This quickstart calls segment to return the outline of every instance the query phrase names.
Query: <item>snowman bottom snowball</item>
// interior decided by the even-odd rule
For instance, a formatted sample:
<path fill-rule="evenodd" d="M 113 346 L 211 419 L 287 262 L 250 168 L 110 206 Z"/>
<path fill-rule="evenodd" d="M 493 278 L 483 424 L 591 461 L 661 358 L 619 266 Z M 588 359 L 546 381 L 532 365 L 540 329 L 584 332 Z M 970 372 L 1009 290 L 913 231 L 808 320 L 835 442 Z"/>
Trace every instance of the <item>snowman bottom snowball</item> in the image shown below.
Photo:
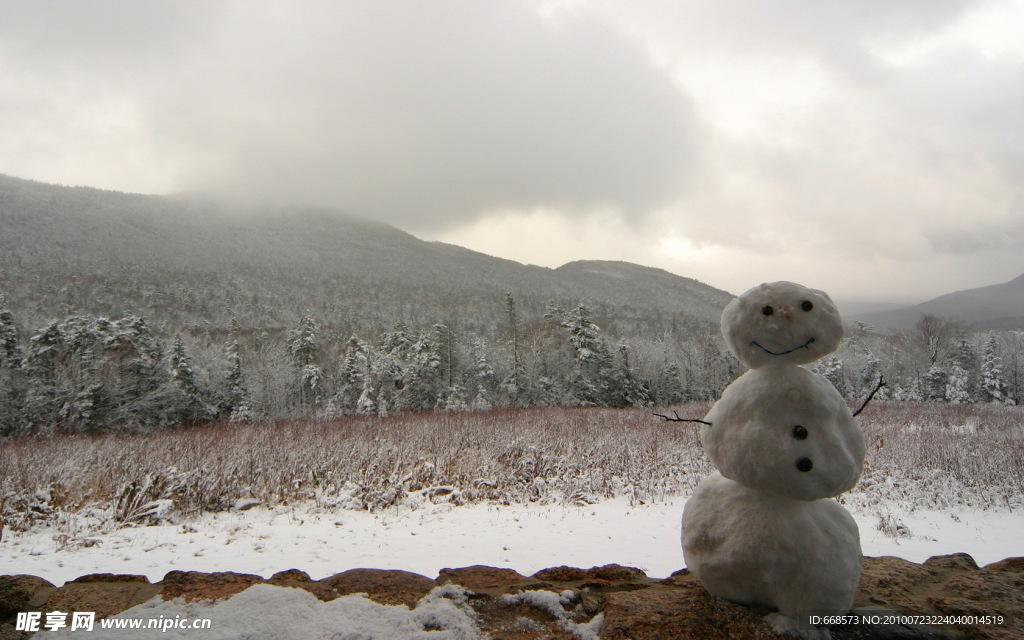
<path fill-rule="evenodd" d="M 858 587 L 862 561 L 858 527 L 851 515 L 833 499 L 809 501 L 770 495 L 742 485 L 715 472 L 701 482 L 685 506 L 682 521 L 682 545 L 686 564 L 711 594 L 741 604 L 757 604 L 777 609 L 794 632 L 799 616 L 810 612 L 842 614 L 850 611 Z"/>

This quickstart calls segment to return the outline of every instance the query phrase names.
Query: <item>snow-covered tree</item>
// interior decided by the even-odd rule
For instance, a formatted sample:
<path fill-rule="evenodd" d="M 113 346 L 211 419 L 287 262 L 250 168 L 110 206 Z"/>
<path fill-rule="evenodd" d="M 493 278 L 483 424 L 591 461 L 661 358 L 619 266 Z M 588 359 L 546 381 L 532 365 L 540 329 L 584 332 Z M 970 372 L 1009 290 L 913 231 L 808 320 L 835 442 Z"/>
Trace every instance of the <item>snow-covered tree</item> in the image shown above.
<path fill-rule="evenodd" d="M 474 363 L 473 372 L 473 383 L 475 387 L 471 408 L 475 410 L 486 410 L 493 407 L 492 397 L 497 384 L 495 372 L 488 359 L 485 347 L 482 339 L 476 336 L 471 343 L 471 352 Z"/>
<path fill-rule="evenodd" d="M 176 337 L 170 353 L 170 369 L 172 378 L 178 386 L 186 395 L 193 396 L 198 396 L 198 391 L 196 387 L 195 376 L 192 366 L 191 358 L 187 354 L 183 343 L 180 336 Z"/>
<path fill-rule="evenodd" d="M 980 367 L 980 393 L 982 401 L 1001 404 L 1015 404 L 1014 400 L 1008 393 L 1008 387 L 1003 376 L 1003 365 L 999 350 L 999 342 L 994 332 L 989 332 L 983 348 L 983 354 Z"/>
<path fill-rule="evenodd" d="M 356 412 L 359 399 L 364 390 L 364 381 L 370 374 L 368 367 L 368 353 L 370 346 L 355 336 L 352 336 L 347 343 L 335 394 L 329 402 L 328 415 L 338 415 L 352 412 Z"/>
<path fill-rule="evenodd" d="M 184 344 L 179 336 L 175 338 L 169 357 L 169 366 L 172 384 L 174 392 L 168 394 L 166 401 L 168 417 L 178 416 L 174 421 L 181 423 L 192 423 L 213 418 L 217 415 L 218 411 L 216 407 L 208 403 L 203 397 L 204 393 L 199 388 L 191 358 L 186 351 Z"/>
<path fill-rule="evenodd" d="M 651 402 L 650 393 L 646 384 L 639 379 L 630 363 L 628 345 L 622 344 L 619 348 L 619 356 L 617 366 L 611 371 L 606 401 L 612 406 L 620 407 L 639 406 L 648 406 Z"/>
<path fill-rule="evenodd" d="M 20 345 L 20 335 L 12 314 L 4 305 L 4 297 L 0 294 L 0 436 L 12 433 L 20 428 L 23 418 L 23 407 L 26 384 L 24 372 L 22 368 L 22 349 Z"/>
<path fill-rule="evenodd" d="M 974 391 L 975 385 L 972 373 L 976 368 L 975 364 L 976 358 L 973 350 L 967 339 L 961 336 L 956 342 L 954 348 L 949 357 L 949 374 L 946 385 L 945 400 L 955 404 L 968 404 L 974 402 Z"/>
<path fill-rule="evenodd" d="M 173 422 L 173 411 L 167 405 L 167 395 L 160 390 L 170 379 L 169 373 L 161 367 L 161 349 L 144 319 L 132 315 L 117 321 L 77 315 L 60 322 L 52 322 L 30 339 L 23 366 L 29 381 L 25 404 L 28 422 L 43 430 L 90 430 L 108 427 L 139 427 L 160 426 Z"/>
<path fill-rule="evenodd" d="M 509 330 L 512 355 L 512 363 L 511 372 L 503 384 L 510 396 L 515 397 L 518 393 L 523 372 L 523 367 L 520 352 L 520 323 L 515 301 L 512 295 L 510 291 L 506 295 L 506 314 Z"/>
<path fill-rule="evenodd" d="M 319 364 L 319 358 L 321 350 L 319 339 L 319 326 L 308 312 L 303 316 L 298 325 L 288 333 L 287 350 L 296 373 L 299 401 L 299 405 L 317 404 L 323 393 L 323 374 Z"/>
<path fill-rule="evenodd" d="M 651 382 L 651 392 L 652 400 L 657 404 L 665 406 L 677 404 L 685 400 L 685 388 L 680 369 L 675 363 L 666 360 L 655 370 L 657 375 Z"/>
<path fill-rule="evenodd" d="M 945 399 L 952 404 L 969 404 L 973 401 L 969 386 L 970 382 L 969 377 L 969 373 L 958 363 L 954 363 L 951 368 L 947 380 L 945 395 Z"/>
<path fill-rule="evenodd" d="M 228 370 L 226 381 L 227 390 L 224 408 L 232 422 L 255 422 L 256 414 L 245 378 L 236 330 L 232 328 L 232 337 L 227 346 Z"/>
<path fill-rule="evenodd" d="M 938 364 L 934 364 L 929 368 L 924 377 L 923 382 L 923 395 L 925 400 L 944 400 L 946 397 L 946 389 L 949 378 L 949 374 L 943 367 Z"/>
<path fill-rule="evenodd" d="M 609 379 L 613 362 L 611 355 L 597 325 L 590 318 L 590 312 L 584 303 L 580 302 L 572 309 L 561 316 L 558 327 L 568 332 L 568 344 L 571 348 L 572 362 L 567 381 L 567 400 L 570 404 L 589 405 L 607 404 Z"/>
<path fill-rule="evenodd" d="M 847 397 L 848 391 L 845 376 L 843 361 L 835 354 L 831 354 L 821 359 L 814 365 L 813 370 L 828 379 L 837 390 L 843 397 Z"/>
<path fill-rule="evenodd" d="M 13 314 L 3 306 L 4 300 L 0 295 L 0 367 L 5 367 L 9 369 L 14 369 L 21 366 L 22 352 L 20 345 L 19 332 L 14 320 Z"/>
<path fill-rule="evenodd" d="M 455 384 L 443 390 L 437 400 L 438 407 L 448 411 L 468 411 L 470 408 L 466 401 L 466 391 L 461 385 Z"/>

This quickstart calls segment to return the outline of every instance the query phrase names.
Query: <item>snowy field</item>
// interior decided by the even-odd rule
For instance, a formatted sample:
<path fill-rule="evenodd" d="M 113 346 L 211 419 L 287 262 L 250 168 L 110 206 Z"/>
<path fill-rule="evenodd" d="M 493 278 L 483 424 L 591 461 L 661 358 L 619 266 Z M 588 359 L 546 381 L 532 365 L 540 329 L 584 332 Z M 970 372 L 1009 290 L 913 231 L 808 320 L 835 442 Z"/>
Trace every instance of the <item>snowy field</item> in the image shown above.
<path fill-rule="evenodd" d="M 511 568 L 526 576 L 553 566 L 593 567 L 614 563 L 639 568 L 660 579 L 685 566 L 679 541 L 681 512 L 693 486 L 713 469 L 702 452 L 694 430 L 653 420 L 648 410 L 607 411 L 595 409 L 424 415 L 334 422 L 210 427 L 140 436 L 114 434 L 93 438 L 13 439 L 0 443 L 2 515 L 7 524 L 0 542 L 0 574 L 33 574 L 57 584 L 91 573 L 140 574 L 156 583 L 170 570 L 231 571 L 264 576 L 295 567 L 317 580 L 354 568 L 402 569 L 435 578 L 442 568 L 482 565 Z M 1021 408 L 971 407 L 882 402 L 860 420 L 869 448 L 860 484 L 841 500 L 858 522 L 864 555 L 892 555 L 919 563 L 931 556 L 966 551 L 981 565 L 1024 554 L 1024 439 Z M 214 606 L 154 601 L 120 614 L 119 618 L 210 618 L 213 629 L 95 634 L 89 637 L 245 639 L 465 639 L 481 637 L 471 612 L 457 590 L 440 590 L 416 609 L 383 607 L 355 595 L 324 604 L 297 590 L 260 585 Z M 566 618 L 563 623 L 581 638 L 593 639 L 600 622 L 578 627 Z M 683 415 L 703 415 L 701 407 L 681 407 Z M 77 633 L 66 630 L 50 636 L 74 638 Z"/>
<path fill-rule="evenodd" d="M 61 533 L 49 527 L 7 536 L 1 544 L 0 574 L 29 573 L 59 584 L 84 574 L 105 572 L 146 575 L 154 583 L 170 570 L 231 571 L 257 574 L 267 578 L 277 571 L 296 567 L 319 579 L 353 568 L 403 569 L 435 578 L 442 568 L 479 564 L 512 568 L 527 576 L 547 567 L 566 565 L 586 568 L 612 563 L 639 567 L 655 578 L 666 577 L 684 565 L 679 543 L 679 519 L 685 500 L 681 498 L 635 507 L 622 498 L 585 506 L 519 505 L 515 506 L 426 504 L 419 508 L 395 507 L 375 512 L 339 510 L 331 513 L 313 505 L 288 510 L 256 508 L 241 512 L 206 514 L 189 523 L 128 528 L 81 538 L 78 546 L 68 546 Z M 351 638 L 465 640 L 482 637 L 459 591 L 438 590 L 415 609 L 381 606 L 356 595 L 325 603 L 294 589 L 259 586 L 213 606 L 162 601 L 158 598 L 120 614 L 125 619 L 210 619 L 210 630 L 102 631 L 108 638 L 198 638 L 211 639 L 296 637 L 310 639 Z M 1012 556 L 1024 555 L 1024 512 L 1001 510 L 945 512 L 917 509 L 911 512 L 892 508 L 854 513 L 860 528 L 864 553 L 871 556 L 894 555 L 919 563 L 932 555 L 966 551 L 981 565 Z M 599 622 L 579 626 L 567 620 L 563 623 L 580 638 L 595 640 Z M 75 638 L 82 634 L 66 630 L 41 636 Z"/>
<path fill-rule="evenodd" d="M 69 547 L 56 529 L 48 528 L 6 535 L 1 545 L 0 574 L 32 573 L 56 584 L 90 573 L 142 574 L 155 583 L 171 570 L 250 572 L 268 578 L 277 571 L 298 567 L 317 580 L 353 568 L 403 569 L 434 578 L 442 568 L 481 565 L 511 568 L 527 576 L 547 567 L 566 565 L 586 568 L 612 563 L 641 568 L 651 577 L 664 578 L 684 566 L 679 540 L 681 512 L 686 499 L 680 498 L 661 503 L 631 507 L 626 499 L 615 499 L 584 507 L 551 505 L 431 505 L 420 508 L 396 507 L 375 512 L 341 510 L 330 512 L 315 507 L 286 509 L 255 508 L 248 511 L 206 514 L 186 524 L 135 527 L 85 536 Z M 893 555 L 919 563 L 933 555 L 967 551 L 981 565 L 1012 556 L 1024 556 L 1024 512 L 1001 510 L 971 511 L 902 510 L 892 505 L 883 510 L 853 511 L 859 526 L 865 556 Z M 902 529 L 885 532 L 878 528 L 884 522 L 900 522 Z"/>

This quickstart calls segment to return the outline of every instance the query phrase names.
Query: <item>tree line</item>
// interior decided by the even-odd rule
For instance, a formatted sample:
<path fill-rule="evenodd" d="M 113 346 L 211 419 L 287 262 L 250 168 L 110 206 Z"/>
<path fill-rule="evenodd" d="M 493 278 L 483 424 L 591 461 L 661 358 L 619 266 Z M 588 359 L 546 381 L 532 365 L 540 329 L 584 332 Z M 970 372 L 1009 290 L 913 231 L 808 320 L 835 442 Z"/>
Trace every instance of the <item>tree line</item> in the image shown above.
<path fill-rule="evenodd" d="M 370 337 L 338 334 L 311 313 L 302 314 L 296 325 L 283 331 L 244 327 L 235 321 L 221 331 L 210 327 L 178 332 L 154 329 L 144 316 L 127 316 L 116 320 L 88 315 L 71 315 L 34 330 L 23 330 L 0 298 L 0 435 L 19 433 L 87 432 L 114 429 L 151 430 L 214 420 L 267 421 L 292 416 L 386 415 L 393 412 L 437 410 L 459 411 L 509 407 L 572 406 L 668 406 L 684 402 L 714 399 L 743 370 L 727 350 L 714 326 L 685 335 L 631 336 L 632 345 L 601 330 L 585 303 L 565 309 L 550 305 L 542 317 L 522 319 L 512 294 L 505 295 L 503 326 L 483 335 L 444 324 L 415 328 L 399 323 Z M 813 364 L 850 400 L 865 396 L 882 374 L 887 381 L 881 396 L 899 400 L 1015 404 L 1020 397 L 1024 331 L 975 334 L 953 320 L 924 315 L 912 330 L 881 332 L 859 323 L 850 327 L 838 352 Z"/>

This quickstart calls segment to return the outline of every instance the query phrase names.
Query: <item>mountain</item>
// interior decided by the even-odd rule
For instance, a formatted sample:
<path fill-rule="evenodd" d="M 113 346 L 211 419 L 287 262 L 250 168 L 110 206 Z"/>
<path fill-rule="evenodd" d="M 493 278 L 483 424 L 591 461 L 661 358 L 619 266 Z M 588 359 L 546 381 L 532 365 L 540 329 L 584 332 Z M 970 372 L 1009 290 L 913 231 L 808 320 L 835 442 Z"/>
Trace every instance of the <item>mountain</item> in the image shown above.
<path fill-rule="evenodd" d="M 857 317 L 871 313 L 877 313 L 885 311 L 891 311 L 911 306 L 907 304 L 886 302 L 858 301 L 853 301 L 838 299 L 834 301 L 843 319 Z"/>
<path fill-rule="evenodd" d="M 507 326 L 506 292 L 512 293 L 523 322 L 539 321 L 550 303 L 564 307 L 585 301 L 601 328 L 623 336 L 712 327 L 732 295 L 691 279 L 630 263 L 583 261 L 549 269 L 501 259 L 445 243 L 424 241 L 396 228 L 339 211 L 310 207 L 239 207 L 200 197 L 143 195 L 52 185 L 0 175 L 0 292 L 21 323 L 31 327 L 75 312 L 118 317 L 129 314 L 145 315 L 159 330 L 223 331 L 233 320 L 244 329 L 276 332 L 291 327 L 307 309 L 330 331 L 367 335 L 403 323 L 416 327 L 439 323 L 487 334 Z"/>
<path fill-rule="evenodd" d="M 1024 329 L 1024 274 L 1008 282 L 960 291 L 944 295 L 914 306 L 853 316 L 848 320 L 858 320 L 880 328 L 904 328 L 912 326 L 925 314 L 940 316 L 956 319 L 977 330 L 1004 329 Z"/>

